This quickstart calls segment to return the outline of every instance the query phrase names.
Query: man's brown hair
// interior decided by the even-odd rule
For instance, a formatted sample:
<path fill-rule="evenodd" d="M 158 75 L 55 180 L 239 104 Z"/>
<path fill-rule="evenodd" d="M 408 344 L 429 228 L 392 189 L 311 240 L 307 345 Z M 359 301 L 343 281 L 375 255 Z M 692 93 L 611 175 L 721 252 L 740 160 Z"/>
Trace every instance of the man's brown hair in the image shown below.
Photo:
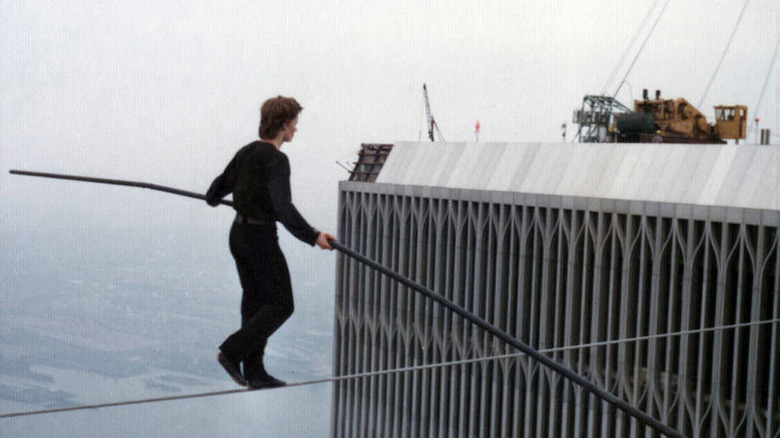
<path fill-rule="evenodd" d="M 301 105 L 293 98 L 281 96 L 269 99 L 264 102 L 261 108 L 261 119 L 258 134 L 261 139 L 274 139 L 285 123 L 291 121 L 299 114 L 302 109 Z"/>

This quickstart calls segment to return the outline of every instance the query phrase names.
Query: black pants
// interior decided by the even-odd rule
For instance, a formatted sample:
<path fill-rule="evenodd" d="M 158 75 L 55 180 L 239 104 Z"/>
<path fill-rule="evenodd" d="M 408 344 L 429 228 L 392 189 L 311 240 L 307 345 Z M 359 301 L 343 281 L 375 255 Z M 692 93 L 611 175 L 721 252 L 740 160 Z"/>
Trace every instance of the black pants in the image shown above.
<path fill-rule="evenodd" d="M 289 271 L 285 258 L 279 246 L 275 223 L 271 226 L 233 223 L 230 233 L 230 249 L 236 263 L 243 292 L 241 307 L 242 321 L 241 329 L 228 337 L 220 347 L 221 351 L 233 360 L 244 362 L 244 375 L 249 380 L 256 378 L 267 339 L 290 317 L 294 310 L 294 306 Z"/>

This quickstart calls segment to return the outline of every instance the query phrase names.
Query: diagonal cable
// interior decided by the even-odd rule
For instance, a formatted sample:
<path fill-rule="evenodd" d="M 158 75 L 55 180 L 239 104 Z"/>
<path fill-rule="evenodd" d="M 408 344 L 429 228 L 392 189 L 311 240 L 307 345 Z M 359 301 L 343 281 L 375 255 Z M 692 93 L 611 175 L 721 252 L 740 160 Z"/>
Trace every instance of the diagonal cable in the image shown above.
<path fill-rule="evenodd" d="M 624 62 L 630 50 L 634 45 L 645 26 L 652 13 L 656 8 L 660 0 L 656 0 L 649 9 L 642 20 L 642 24 L 638 27 L 631 40 L 625 49 L 607 80 L 602 89 L 600 95 L 604 96 L 608 89 Z"/>
<path fill-rule="evenodd" d="M 504 359 L 511 359 L 526 355 L 521 352 L 466 359 L 403 367 L 385 370 L 378 370 L 353 374 L 320 378 L 306 381 L 290 383 L 279 388 L 300 386 L 352 380 L 363 378 L 440 368 Z M 0 419 L 49 414 L 144 404 L 178 400 L 213 397 L 247 392 L 252 390 L 242 389 L 233 389 L 189 394 L 174 396 L 159 397 L 58 408 L 16 412 L 0 414 Z M 780 319 L 772 319 L 745 323 L 668 333 L 584 344 L 544 349 L 539 350 L 540 353 L 552 353 L 575 349 L 581 349 L 647 340 L 692 334 L 698 334 L 720 330 L 749 327 L 758 325 L 779 323 Z"/>
<path fill-rule="evenodd" d="M 707 85 L 703 94 L 697 105 L 700 109 L 709 91 L 711 86 L 715 79 L 729 50 L 737 30 L 741 22 L 748 5 L 749 0 L 745 0 L 745 2 L 732 32 L 715 70 L 712 75 L 708 84 Z"/>
<path fill-rule="evenodd" d="M 759 118 L 760 112 L 760 108 L 767 88 L 771 77 L 772 72 L 774 68 L 775 62 L 778 56 L 778 52 L 780 48 L 780 30 L 778 30 L 778 34 L 777 39 L 775 45 L 774 52 L 772 56 L 769 68 L 766 75 L 758 101 L 755 107 L 755 116 Z"/>
<path fill-rule="evenodd" d="M 667 0 L 652 26 L 629 67 L 619 85 L 613 94 L 613 99 L 615 98 L 622 87 L 634 66 L 658 24 L 670 2 L 670 0 Z"/>

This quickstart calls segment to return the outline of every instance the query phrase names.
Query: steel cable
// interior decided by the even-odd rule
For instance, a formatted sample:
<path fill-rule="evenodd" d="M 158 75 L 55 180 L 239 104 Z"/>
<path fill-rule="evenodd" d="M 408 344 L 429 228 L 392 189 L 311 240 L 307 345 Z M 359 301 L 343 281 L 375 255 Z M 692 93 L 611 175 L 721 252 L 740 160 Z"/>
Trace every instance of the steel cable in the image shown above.
<path fill-rule="evenodd" d="M 622 87 L 631 71 L 636 63 L 638 59 L 645 47 L 648 41 L 653 33 L 665 11 L 669 4 L 670 0 L 667 0 L 652 26 L 629 67 L 619 85 L 613 94 L 613 99 L 615 98 Z"/>
<path fill-rule="evenodd" d="M 760 112 L 761 105 L 766 91 L 770 80 L 772 76 L 772 72 L 774 68 L 775 62 L 778 56 L 778 52 L 780 49 L 780 31 L 779 29 L 775 45 L 774 50 L 770 63 L 757 103 L 755 107 L 755 117 L 759 117 L 761 115 Z"/>
<path fill-rule="evenodd" d="M 741 11 L 737 21 L 732 32 L 715 70 L 712 75 L 708 84 L 707 85 L 703 94 L 697 105 L 700 109 L 702 105 L 710 89 L 710 88 L 716 77 L 729 50 L 737 30 L 741 22 L 744 15 L 749 2 L 749 0 L 746 0 Z"/>
<path fill-rule="evenodd" d="M 505 359 L 512 359 L 526 355 L 521 352 L 466 359 L 405 367 L 386 370 L 379 370 L 340 376 L 335 376 L 290 383 L 275 389 L 351 380 L 368 377 L 417 371 Z M 150 398 L 93 404 L 41 410 L 24 411 L 0 414 L 0 419 L 86 410 L 144 404 L 169 401 L 209 397 L 250 392 L 246 389 L 233 389 L 172 396 Z M 552 348 L 539 350 L 540 353 L 552 353 L 575 349 L 580 349 L 634 342 L 654 339 L 732 329 L 776 323 L 780 323 L 780 319 L 768 320 L 722 326 L 631 338 Z"/>
<path fill-rule="evenodd" d="M 637 29 L 630 41 L 628 45 L 627 45 L 614 68 L 610 74 L 600 93 L 600 95 L 604 96 L 625 60 L 630 50 L 634 45 L 645 26 L 652 13 L 656 8 L 660 0 L 656 0 L 648 10 L 642 20 L 641 24 Z"/>

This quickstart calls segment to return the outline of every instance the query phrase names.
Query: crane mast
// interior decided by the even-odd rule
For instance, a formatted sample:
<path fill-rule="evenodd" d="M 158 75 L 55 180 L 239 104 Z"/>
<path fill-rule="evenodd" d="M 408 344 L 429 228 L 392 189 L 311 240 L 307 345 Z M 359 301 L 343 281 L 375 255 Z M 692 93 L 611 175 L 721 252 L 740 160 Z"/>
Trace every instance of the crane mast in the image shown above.
<path fill-rule="evenodd" d="M 436 141 L 435 138 L 434 131 L 437 133 L 440 140 L 445 140 L 433 116 L 431 111 L 430 106 L 426 84 L 423 84 L 423 91 L 426 114 L 427 127 L 428 131 L 428 136 L 431 141 Z"/>

